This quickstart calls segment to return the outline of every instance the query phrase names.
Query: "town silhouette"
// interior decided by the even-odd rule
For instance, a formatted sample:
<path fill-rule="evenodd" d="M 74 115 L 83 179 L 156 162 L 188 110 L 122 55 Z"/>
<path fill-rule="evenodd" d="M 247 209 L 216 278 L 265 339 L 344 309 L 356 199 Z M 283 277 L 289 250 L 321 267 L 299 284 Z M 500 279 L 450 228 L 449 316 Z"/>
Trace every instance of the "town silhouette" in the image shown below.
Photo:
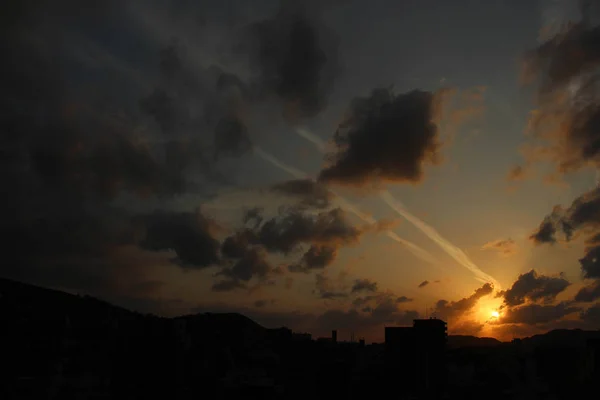
<path fill-rule="evenodd" d="M 448 336 L 445 322 L 437 318 L 415 319 L 412 327 L 385 326 L 385 343 L 366 344 L 364 339 L 345 341 L 339 339 L 340 332 L 333 330 L 330 337 L 313 338 L 310 333 L 294 332 L 284 327 L 267 329 L 238 313 L 206 313 L 169 318 L 132 312 L 92 297 L 75 295 L 0 278 L 0 316 L 2 320 L 2 381 L 0 397 L 6 399 L 137 399 L 155 398 L 186 399 L 208 398 L 279 399 L 334 398 L 357 399 L 389 395 L 399 399 L 568 399 L 595 392 L 600 378 L 600 331 L 557 330 L 541 335 L 505 343 L 490 339 L 465 336 Z"/>

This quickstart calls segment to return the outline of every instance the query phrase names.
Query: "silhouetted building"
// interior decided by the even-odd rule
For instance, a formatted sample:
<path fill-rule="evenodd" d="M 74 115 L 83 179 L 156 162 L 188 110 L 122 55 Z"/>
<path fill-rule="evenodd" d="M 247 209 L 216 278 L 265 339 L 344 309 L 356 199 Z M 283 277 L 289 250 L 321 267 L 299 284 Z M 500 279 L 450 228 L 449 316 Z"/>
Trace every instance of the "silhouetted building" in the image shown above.
<path fill-rule="evenodd" d="M 332 330 L 332 335 L 331 339 L 333 343 L 337 343 L 337 330 Z"/>
<path fill-rule="evenodd" d="M 386 369 L 390 375 L 390 379 L 397 381 L 403 380 L 405 385 L 411 388 L 413 392 L 425 393 L 426 397 L 430 396 L 434 397 L 444 389 L 446 377 L 445 355 L 447 339 L 447 326 L 444 321 L 432 318 L 414 320 L 413 327 L 385 327 L 385 357 Z"/>
<path fill-rule="evenodd" d="M 445 385 L 446 379 L 446 359 L 445 361 L 447 338 L 447 323 L 439 319 L 431 318 L 429 319 L 420 319 L 414 320 L 415 341 L 416 353 L 415 370 L 417 387 L 422 388 L 426 393 L 437 394 L 441 393 Z"/>

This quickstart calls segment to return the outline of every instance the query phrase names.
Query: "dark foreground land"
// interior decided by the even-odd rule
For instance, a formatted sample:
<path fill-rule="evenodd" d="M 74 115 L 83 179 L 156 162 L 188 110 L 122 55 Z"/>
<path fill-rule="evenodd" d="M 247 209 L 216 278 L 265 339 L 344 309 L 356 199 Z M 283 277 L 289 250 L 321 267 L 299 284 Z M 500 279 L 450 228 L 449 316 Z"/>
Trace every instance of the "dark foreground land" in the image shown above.
<path fill-rule="evenodd" d="M 560 330 L 510 343 L 470 337 L 449 337 L 445 360 L 446 377 L 441 393 L 431 394 L 396 371 L 411 370 L 405 359 L 387 360 L 383 345 L 316 341 L 285 329 L 266 329 L 240 314 L 198 314 L 169 319 L 135 313 L 90 297 L 83 297 L 0 279 L 0 351 L 1 356 L 0 399 L 199 399 L 216 397 L 253 399 L 363 399 L 389 395 L 398 399 L 421 398 L 476 399 L 554 399 L 597 398 L 600 388 L 600 358 L 598 350 L 599 331 Z"/>

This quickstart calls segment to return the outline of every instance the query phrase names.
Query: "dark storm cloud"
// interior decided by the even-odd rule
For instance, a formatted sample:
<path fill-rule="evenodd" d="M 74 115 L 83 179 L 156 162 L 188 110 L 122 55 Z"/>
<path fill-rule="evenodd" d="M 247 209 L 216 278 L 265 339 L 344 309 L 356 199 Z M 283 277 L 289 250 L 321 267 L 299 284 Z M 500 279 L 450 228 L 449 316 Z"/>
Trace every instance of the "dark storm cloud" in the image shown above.
<path fill-rule="evenodd" d="M 489 295 L 493 292 L 493 286 L 487 282 L 486 284 L 476 290 L 471 296 L 455 301 L 449 302 L 445 300 L 440 300 L 436 303 L 435 312 L 437 315 L 443 319 L 453 318 L 461 315 L 473 309 L 473 308 L 482 297 Z"/>
<path fill-rule="evenodd" d="M 579 290 L 575 297 L 575 302 L 592 302 L 600 298 L 600 281 L 596 281 L 591 284 Z"/>
<path fill-rule="evenodd" d="M 215 66 L 203 67 L 192 66 L 186 51 L 181 45 L 174 43 L 161 50 L 159 60 L 159 81 L 153 91 L 139 100 L 141 110 L 152 117 L 164 135 L 172 137 L 185 137 L 196 145 L 197 157 L 201 156 L 208 165 L 224 157 L 240 157 L 249 151 L 252 146 L 248 129 L 241 116 L 251 100 L 244 83 L 238 77 Z"/>
<path fill-rule="evenodd" d="M 501 292 L 504 299 L 504 303 L 508 306 L 515 306 L 523 304 L 528 300 L 532 302 L 544 301 L 546 303 L 555 300 L 556 296 L 565 290 L 571 284 L 562 275 L 559 277 L 551 277 L 537 274 L 536 270 L 532 270 L 524 274 L 521 274 L 509 289 Z"/>
<path fill-rule="evenodd" d="M 283 104 L 283 114 L 291 120 L 315 116 L 325 108 L 334 83 L 339 73 L 338 42 L 336 35 L 322 23 L 317 12 L 306 3 L 286 1 L 282 1 L 279 10 L 274 16 L 249 25 L 241 32 L 242 38 L 236 51 L 249 56 L 250 61 L 258 76 L 256 84 L 259 98 L 277 97 Z"/>
<path fill-rule="evenodd" d="M 215 138 L 215 159 L 222 155 L 238 157 L 248 152 L 252 146 L 249 136 L 248 129 L 238 116 L 225 116 L 219 120 L 215 128 L 214 134 Z"/>
<path fill-rule="evenodd" d="M 242 283 L 251 274 L 261 279 L 265 270 L 257 251 L 244 252 L 237 260 L 222 264 L 217 239 L 213 237 L 210 221 L 201 213 L 168 211 L 169 201 L 178 195 L 192 194 L 205 198 L 230 179 L 217 170 L 222 157 L 239 157 L 250 149 L 249 130 L 242 117 L 252 96 L 248 85 L 225 66 L 196 65 L 194 56 L 181 45 L 185 40 L 169 42 L 141 30 L 129 8 L 117 1 L 95 2 L 84 5 L 74 1 L 10 2 L 3 6 L 1 42 L 5 61 L 1 75 L 3 116 L 0 122 L 0 176 L 7 190 L 1 201 L 5 213 L 1 230 L 9 239 L 11 250 L 5 254 L 3 276 L 29 277 L 39 283 L 122 296 L 120 291 L 152 279 L 140 265 L 168 264 L 169 260 L 184 268 L 206 268 L 215 264 Z M 153 214 L 141 213 L 158 199 L 166 208 Z"/>
<path fill-rule="evenodd" d="M 505 324 L 516 323 L 530 325 L 543 324 L 558 321 L 568 315 L 572 314 L 581 310 L 581 309 L 570 305 L 569 303 L 561 302 L 561 303 L 554 305 L 529 304 L 518 307 L 507 308 L 502 315 L 501 322 Z"/>
<path fill-rule="evenodd" d="M 415 91 L 397 95 L 388 89 L 376 89 L 367 97 L 358 97 L 351 102 L 347 115 L 336 131 L 333 139 L 336 149 L 326 157 L 328 165 L 320 172 L 320 181 L 350 185 L 365 185 L 371 180 L 415 183 L 422 179 L 424 165 L 438 162 L 440 145 L 437 126 L 435 120 L 438 113 L 439 100 L 437 95 L 429 92 Z"/>
<path fill-rule="evenodd" d="M 215 265 L 220 262 L 219 253 L 219 242 L 212 236 L 215 228 L 215 222 L 205 217 L 198 211 L 194 213 L 182 212 L 178 213 L 158 211 L 154 213 L 139 217 L 146 230 L 145 237 L 140 244 L 142 248 L 155 251 L 162 251 L 173 250 L 177 256 L 172 261 L 184 268 L 203 268 Z"/>
<path fill-rule="evenodd" d="M 426 280 L 426 281 L 421 282 L 418 286 L 418 288 L 422 288 L 428 285 L 430 282 Z"/>
<path fill-rule="evenodd" d="M 363 291 L 368 292 L 377 292 L 378 288 L 377 283 L 368 279 L 357 279 L 354 283 L 351 290 L 352 293 L 363 292 Z"/>
<path fill-rule="evenodd" d="M 301 206 L 316 208 L 328 208 L 335 195 L 328 190 L 326 186 L 321 183 L 308 179 L 300 179 L 287 181 L 273 185 L 270 190 L 289 196 L 298 198 Z"/>

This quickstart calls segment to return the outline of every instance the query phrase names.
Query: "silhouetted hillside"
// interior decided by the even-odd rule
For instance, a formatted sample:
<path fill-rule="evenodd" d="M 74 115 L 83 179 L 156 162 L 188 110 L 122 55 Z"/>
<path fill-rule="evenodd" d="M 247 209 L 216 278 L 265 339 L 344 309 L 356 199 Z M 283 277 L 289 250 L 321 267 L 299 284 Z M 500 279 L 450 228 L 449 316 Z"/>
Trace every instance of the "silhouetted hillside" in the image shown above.
<path fill-rule="evenodd" d="M 535 347 L 585 347 L 589 339 L 600 339 L 600 331 L 588 331 L 577 329 L 570 330 L 564 329 L 559 329 L 550 331 L 544 334 L 534 335 L 534 336 L 522 339 L 523 343 Z"/>

